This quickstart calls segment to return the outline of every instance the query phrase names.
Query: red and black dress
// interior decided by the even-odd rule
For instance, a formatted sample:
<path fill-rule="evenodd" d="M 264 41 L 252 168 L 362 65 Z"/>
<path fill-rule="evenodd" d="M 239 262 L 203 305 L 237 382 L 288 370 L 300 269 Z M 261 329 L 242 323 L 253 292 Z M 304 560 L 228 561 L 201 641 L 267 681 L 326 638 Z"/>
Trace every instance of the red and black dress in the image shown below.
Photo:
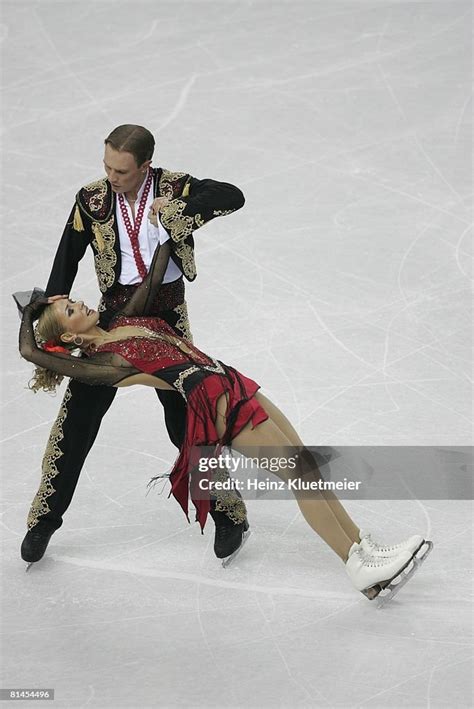
<path fill-rule="evenodd" d="M 65 354 L 48 352 L 39 347 L 35 339 L 33 321 L 44 304 L 36 300 L 24 308 L 20 334 L 20 352 L 23 357 L 37 365 L 91 385 L 115 385 L 130 376 L 141 372 L 155 376 L 168 383 L 185 399 L 187 405 L 185 436 L 177 459 L 170 474 L 171 491 L 188 517 L 189 495 L 196 506 L 196 517 L 203 530 L 210 507 L 209 496 L 198 494 L 191 474 L 196 462 L 194 458 L 198 446 L 224 446 L 229 444 L 250 421 L 253 428 L 269 417 L 255 397 L 259 385 L 233 368 L 203 353 L 190 342 L 182 338 L 164 321 L 155 317 L 147 317 L 148 308 L 159 292 L 159 288 L 169 257 L 169 248 L 167 242 L 156 250 L 149 273 L 130 300 L 108 326 L 110 331 L 123 326 L 143 327 L 143 336 L 136 335 L 101 345 L 86 357 L 77 357 Z M 227 399 L 225 434 L 220 438 L 216 430 L 217 402 L 224 393 Z"/>
<path fill-rule="evenodd" d="M 109 331 L 125 326 L 144 328 L 144 335 L 111 342 L 97 348 L 96 352 L 111 352 L 123 358 L 136 370 L 158 377 L 173 387 L 187 402 L 185 438 L 170 475 L 171 491 L 188 517 L 188 500 L 189 474 L 196 462 L 192 457 L 193 447 L 228 445 L 250 421 L 254 427 L 269 417 L 254 395 L 260 387 L 256 382 L 229 366 L 205 354 L 188 341 L 177 337 L 175 332 L 165 321 L 155 318 L 117 316 L 112 322 Z M 223 394 L 227 394 L 226 430 L 221 438 L 216 431 L 217 402 Z M 197 510 L 197 518 L 203 530 L 209 509 L 209 500 L 200 495 L 194 496 L 191 488 L 191 496 Z M 173 344 L 169 339 L 182 344 Z"/>

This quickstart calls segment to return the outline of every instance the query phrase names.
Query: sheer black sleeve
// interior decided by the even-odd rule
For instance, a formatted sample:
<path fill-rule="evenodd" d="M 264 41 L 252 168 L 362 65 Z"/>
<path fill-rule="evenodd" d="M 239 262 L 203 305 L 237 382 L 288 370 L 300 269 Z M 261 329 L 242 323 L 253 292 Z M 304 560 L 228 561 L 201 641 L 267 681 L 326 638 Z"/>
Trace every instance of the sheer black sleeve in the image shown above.
<path fill-rule="evenodd" d="M 22 357 L 38 366 L 55 372 L 64 376 L 70 377 L 88 385 L 103 385 L 114 386 L 124 379 L 139 372 L 124 361 L 123 367 L 117 363 L 117 358 L 111 353 L 105 352 L 96 354 L 91 357 L 78 357 L 67 354 L 47 352 L 37 346 L 35 338 L 33 321 L 38 312 L 39 307 L 36 301 L 24 307 L 20 330 L 19 341 L 20 353 Z"/>
<path fill-rule="evenodd" d="M 155 251 L 149 272 L 144 280 L 136 290 L 132 297 L 117 315 L 123 315 L 129 317 L 147 315 L 152 304 L 161 285 L 169 260 L 171 248 L 169 240 L 164 243 L 158 245 Z"/>

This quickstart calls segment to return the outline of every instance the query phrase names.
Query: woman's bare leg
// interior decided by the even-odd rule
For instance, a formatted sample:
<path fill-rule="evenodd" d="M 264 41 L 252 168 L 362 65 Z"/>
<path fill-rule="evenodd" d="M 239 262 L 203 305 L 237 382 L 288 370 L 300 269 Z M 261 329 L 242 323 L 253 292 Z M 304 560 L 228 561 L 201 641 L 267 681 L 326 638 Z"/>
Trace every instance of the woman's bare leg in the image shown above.
<path fill-rule="evenodd" d="M 301 511 L 307 522 L 312 528 L 335 552 L 345 563 L 347 559 L 349 550 L 353 542 L 339 522 L 331 506 L 319 491 L 313 491 L 311 498 L 295 489 L 294 493 Z M 232 447 L 243 454 L 250 448 L 253 457 L 257 449 L 262 448 L 262 453 L 265 453 L 264 447 L 272 447 L 272 456 L 285 458 L 287 454 L 287 447 L 293 445 L 275 422 L 271 417 L 252 429 L 251 423 L 247 424 L 237 436 L 232 440 Z M 220 437 L 225 433 L 225 415 L 227 404 L 224 394 L 219 400 L 217 410 L 216 428 Z M 287 469 L 282 469 L 274 474 L 286 481 L 295 476 L 294 470 L 289 473 Z"/>
<path fill-rule="evenodd" d="M 305 447 L 298 434 L 290 422 L 277 406 L 261 393 L 257 392 L 255 396 L 259 402 L 288 439 L 291 446 L 305 448 Z M 339 500 L 331 491 L 321 491 L 322 496 L 327 500 L 340 524 L 349 538 L 354 542 L 359 543 L 360 539 L 359 534 L 359 529 L 352 520 Z M 315 471 L 319 472 L 317 468 L 316 462 L 314 462 Z"/>

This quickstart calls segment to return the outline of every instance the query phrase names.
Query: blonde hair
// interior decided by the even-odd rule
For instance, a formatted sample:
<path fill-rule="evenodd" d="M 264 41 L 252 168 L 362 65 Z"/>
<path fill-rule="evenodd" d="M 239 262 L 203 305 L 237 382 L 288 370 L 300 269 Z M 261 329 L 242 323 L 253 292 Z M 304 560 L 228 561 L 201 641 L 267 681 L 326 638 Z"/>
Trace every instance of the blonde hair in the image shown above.
<path fill-rule="evenodd" d="M 60 324 L 51 305 L 48 305 L 43 311 L 35 328 L 35 337 L 40 348 L 45 342 L 52 341 L 72 351 L 76 346 L 72 344 L 61 342 L 61 336 L 63 333 L 63 328 Z M 54 371 L 42 367 L 36 366 L 33 377 L 28 384 L 28 388 L 35 392 L 40 390 L 54 392 L 62 381 L 64 376 Z"/>

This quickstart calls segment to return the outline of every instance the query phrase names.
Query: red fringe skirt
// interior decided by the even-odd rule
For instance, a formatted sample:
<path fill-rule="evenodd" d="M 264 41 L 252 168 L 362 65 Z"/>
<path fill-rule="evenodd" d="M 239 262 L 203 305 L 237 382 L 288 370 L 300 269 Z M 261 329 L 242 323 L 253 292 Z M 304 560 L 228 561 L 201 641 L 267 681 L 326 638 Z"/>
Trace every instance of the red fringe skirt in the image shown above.
<path fill-rule="evenodd" d="M 254 396 L 260 387 L 257 383 L 227 365 L 226 375 L 212 374 L 201 381 L 188 395 L 185 440 L 170 475 L 171 489 L 170 496 L 174 495 L 189 520 L 188 511 L 188 501 L 190 496 L 196 508 L 196 518 L 203 531 L 210 508 L 210 501 L 200 489 L 199 494 L 193 493 L 194 486 L 190 483 L 190 476 L 196 467 L 200 455 L 195 446 L 214 446 L 218 448 L 229 444 L 250 421 L 253 428 L 270 417 Z M 226 430 L 224 436 L 219 437 L 215 424 L 217 413 L 217 403 L 222 394 L 227 394 L 228 400 L 226 415 Z"/>

